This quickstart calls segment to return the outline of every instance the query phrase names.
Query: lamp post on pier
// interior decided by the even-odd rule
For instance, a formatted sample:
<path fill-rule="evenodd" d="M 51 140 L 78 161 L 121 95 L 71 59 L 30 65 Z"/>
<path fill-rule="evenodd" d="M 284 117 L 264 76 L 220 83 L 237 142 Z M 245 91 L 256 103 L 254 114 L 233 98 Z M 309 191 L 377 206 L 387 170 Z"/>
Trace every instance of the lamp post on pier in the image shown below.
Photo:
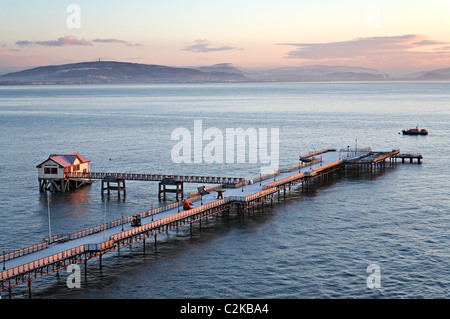
<path fill-rule="evenodd" d="M 240 168 L 240 172 L 241 180 L 243 179 L 242 170 L 242 165 L 243 165 L 241 162 Z M 240 191 L 244 192 L 244 184 L 246 184 L 242 181 L 241 181 L 242 185 L 242 190 Z"/>
<path fill-rule="evenodd" d="M 48 215 L 49 231 L 49 243 L 51 243 L 51 226 L 50 209 L 50 203 L 49 194 L 47 190 L 47 197 L 48 211 Z"/>
<path fill-rule="evenodd" d="M 105 197 L 105 202 L 104 217 L 103 234 L 103 241 L 107 240 L 106 239 L 106 199 Z"/>

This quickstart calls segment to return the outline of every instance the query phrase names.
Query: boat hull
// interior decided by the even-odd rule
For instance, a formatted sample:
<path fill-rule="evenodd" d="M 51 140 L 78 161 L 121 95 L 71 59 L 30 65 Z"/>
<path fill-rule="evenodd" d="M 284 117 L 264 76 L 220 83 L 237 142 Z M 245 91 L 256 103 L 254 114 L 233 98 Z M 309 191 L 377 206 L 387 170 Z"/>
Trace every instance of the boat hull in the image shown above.
<path fill-rule="evenodd" d="M 402 131 L 403 135 L 428 135 L 428 132 L 414 132 Z"/>

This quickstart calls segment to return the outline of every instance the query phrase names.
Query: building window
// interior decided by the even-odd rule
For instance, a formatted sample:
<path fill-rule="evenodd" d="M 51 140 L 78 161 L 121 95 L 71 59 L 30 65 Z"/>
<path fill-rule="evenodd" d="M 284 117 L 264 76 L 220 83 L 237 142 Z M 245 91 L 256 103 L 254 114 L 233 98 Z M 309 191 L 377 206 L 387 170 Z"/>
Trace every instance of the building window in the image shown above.
<path fill-rule="evenodd" d="M 56 175 L 58 172 L 57 173 L 57 168 L 44 167 L 44 174 L 52 175 Z"/>
<path fill-rule="evenodd" d="M 73 170 L 74 172 L 80 170 L 80 164 L 76 165 L 73 166 Z"/>

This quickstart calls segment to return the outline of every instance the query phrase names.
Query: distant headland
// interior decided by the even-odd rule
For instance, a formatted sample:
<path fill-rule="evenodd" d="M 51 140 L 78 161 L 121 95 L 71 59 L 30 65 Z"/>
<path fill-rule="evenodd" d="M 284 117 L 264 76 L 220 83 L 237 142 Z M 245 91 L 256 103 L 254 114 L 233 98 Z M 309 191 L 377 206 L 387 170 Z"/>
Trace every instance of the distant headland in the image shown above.
<path fill-rule="evenodd" d="M 450 68 L 446 68 L 413 73 L 402 77 L 395 77 L 377 70 L 363 67 L 317 65 L 296 67 L 288 67 L 268 69 L 241 69 L 229 63 L 216 64 L 211 66 L 179 67 L 111 61 L 96 61 L 94 62 L 84 62 L 59 65 L 43 66 L 5 74 L 0 77 L 0 84 L 4 85 L 55 84 L 105 84 L 110 83 L 114 84 L 165 83 L 211 83 L 234 82 L 309 82 L 332 81 L 450 81 Z"/>

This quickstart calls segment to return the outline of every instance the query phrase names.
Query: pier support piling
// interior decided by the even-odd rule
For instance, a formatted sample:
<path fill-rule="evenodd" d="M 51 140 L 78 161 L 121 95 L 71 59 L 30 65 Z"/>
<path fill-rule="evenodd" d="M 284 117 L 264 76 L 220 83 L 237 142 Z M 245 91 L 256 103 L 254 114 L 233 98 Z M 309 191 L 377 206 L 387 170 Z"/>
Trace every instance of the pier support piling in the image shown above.
<path fill-rule="evenodd" d="M 175 179 L 167 177 L 162 180 L 159 184 L 158 199 L 161 200 L 161 195 L 163 195 L 163 199 L 165 202 L 166 198 L 166 194 L 169 193 L 175 193 L 176 195 L 176 200 L 179 201 L 179 197 L 184 198 L 183 183 L 183 182 L 176 181 Z M 175 188 L 167 187 L 169 186 L 173 186 Z"/>
<path fill-rule="evenodd" d="M 103 197 L 106 190 L 108 197 L 110 196 L 111 192 L 111 190 L 117 190 L 117 194 L 119 199 L 121 196 L 121 192 L 123 192 L 123 195 L 126 196 L 126 187 L 125 180 L 123 179 L 117 179 L 113 176 L 111 175 L 107 175 L 102 181 L 101 191 Z"/>

